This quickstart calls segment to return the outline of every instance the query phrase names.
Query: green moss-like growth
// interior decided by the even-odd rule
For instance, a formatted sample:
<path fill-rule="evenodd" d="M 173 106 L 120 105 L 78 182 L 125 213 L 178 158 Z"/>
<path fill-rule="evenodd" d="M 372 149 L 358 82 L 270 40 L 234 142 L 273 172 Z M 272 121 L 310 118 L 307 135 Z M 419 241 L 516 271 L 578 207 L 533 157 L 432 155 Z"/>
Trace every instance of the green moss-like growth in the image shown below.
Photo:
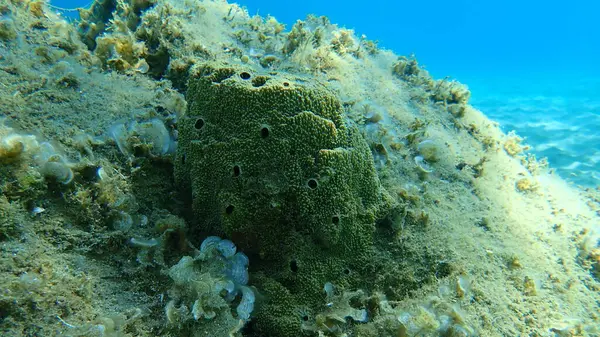
<path fill-rule="evenodd" d="M 285 75 L 259 75 L 249 69 L 226 66 L 204 65 L 190 78 L 187 95 L 189 106 L 188 114 L 179 121 L 179 143 L 174 174 L 180 186 L 191 186 L 194 212 L 198 231 L 230 237 L 253 261 L 252 268 L 269 276 L 263 282 L 269 303 L 262 308 L 290 314 L 269 322 L 259 319 L 269 314 L 258 312 L 256 325 L 263 331 L 282 335 L 294 330 L 300 332 L 302 314 L 298 312 L 322 308 L 325 298 L 323 287 L 327 281 L 351 288 L 357 287 L 371 259 L 375 221 L 389 206 L 389 200 L 377 177 L 369 147 L 356 129 L 345 122 L 339 101 L 320 85 Z M 285 293 L 270 294 L 268 289 L 285 289 Z"/>
<path fill-rule="evenodd" d="M 438 80 L 434 80 L 429 73 L 429 72 L 420 67 L 415 58 L 399 57 L 397 62 L 392 66 L 392 73 L 399 78 L 424 91 L 419 96 L 412 99 L 418 99 L 429 98 L 432 102 L 443 104 L 446 110 L 451 113 L 454 117 L 459 118 L 463 117 L 471 94 L 466 86 L 456 81 L 449 81 L 446 79 Z M 412 94 L 417 96 L 419 94 Z"/>
<path fill-rule="evenodd" d="M 81 20 L 79 23 L 79 32 L 82 40 L 92 51 L 96 46 L 96 38 L 104 32 L 109 22 L 118 16 L 125 21 L 121 23 L 130 29 L 134 29 L 139 24 L 140 16 L 142 12 L 155 4 L 156 0 L 139 0 L 135 1 L 129 0 L 122 1 L 112 0 L 99 0 L 93 2 L 88 9 L 79 9 Z"/>

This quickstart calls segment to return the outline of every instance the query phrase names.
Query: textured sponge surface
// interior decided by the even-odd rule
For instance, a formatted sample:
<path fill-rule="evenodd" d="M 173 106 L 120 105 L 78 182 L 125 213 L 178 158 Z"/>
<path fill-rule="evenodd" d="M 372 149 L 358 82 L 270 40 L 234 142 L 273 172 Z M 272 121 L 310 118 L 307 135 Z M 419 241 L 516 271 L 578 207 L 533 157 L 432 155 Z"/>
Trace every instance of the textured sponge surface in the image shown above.
<path fill-rule="evenodd" d="M 300 305 L 312 307 L 322 306 L 322 289 L 325 282 L 353 283 L 353 277 L 342 272 L 349 269 L 358 270 L 370 260 L 376 217 L 387 209 L 386 195 L 379 182 L 369 147 L 355 127 L 345 121 L 342 107 L 336 97 L 319 84 L 283 74 L 259 75 L 241 67 L 208 65 L 199 68 L 188 84 L 188 114 L 179 121 L 179 143 L 176 159 L 176 179 L 181 186 L 191 186 L 194 212 L 199 231 L 228 237 L 253 260 L 253 269 L 270 276 L 268 282 L 283 283 L 295 298 L 270 305 L 292 308 Z"/>

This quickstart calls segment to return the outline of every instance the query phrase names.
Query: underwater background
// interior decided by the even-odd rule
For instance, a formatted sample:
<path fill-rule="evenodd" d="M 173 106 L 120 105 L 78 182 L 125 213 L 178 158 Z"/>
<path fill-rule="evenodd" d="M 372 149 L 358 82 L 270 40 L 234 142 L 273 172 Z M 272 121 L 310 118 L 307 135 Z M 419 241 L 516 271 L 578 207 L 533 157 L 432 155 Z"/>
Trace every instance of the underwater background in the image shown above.
<path fill-rule="evenodd" d="M 530 336 L 543 337 L 600 337 L 600 185 L 598 181 L 598 78 L 594 6 L 576 2 L 536 4 L 421 4 L 301 3 L 228 3 L 224 0 L 94 0 L 92 4 L 41 0 L 0 0 L 0 336 L 173 337 L 177 336 L 286 337 Z"/>
<path fill-rule="evenodd" d="M 322 1 L 310 0 L 299 2 L 264 0 L 236 1 L 249 10 L 249 14 L 272 15 L 289 28 L 298 20 L 309 14 L 326 15 L 331 20 L 379 42 L 379 46 L 391 50 L 400 55 L 415 55 L 418 61 L 436 78 L 451 77 L 468 86 L 472 93 L 471 103 L 492 119 L 498 121 L 505 132 L 515 130 L 532 148 L 532 152 L 539 158 L 547 157 L 550 164 L 562 177 L 579 185 L 594 187 L 600 183 L 600 32 L 595 17 L 600 10 L 600 3 L 589 0 L 575 0 L 566 5 L 563 1 L 473 1 L 469 0 L 413 2 L 409 1 Z M 53 0 L 51 4 L 66 8 L 90 5 L 88 0 Z"/>

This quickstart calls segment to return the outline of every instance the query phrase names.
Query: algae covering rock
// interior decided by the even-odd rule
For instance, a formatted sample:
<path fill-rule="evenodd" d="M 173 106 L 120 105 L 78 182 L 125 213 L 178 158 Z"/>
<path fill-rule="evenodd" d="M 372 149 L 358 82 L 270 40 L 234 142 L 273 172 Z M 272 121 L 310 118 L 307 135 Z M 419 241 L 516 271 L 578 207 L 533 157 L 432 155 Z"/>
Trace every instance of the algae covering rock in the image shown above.
<path fill-rule="evenodd" d="M 324 284 L 328 282 L 356 287 L 361 278 L 361 271 L 371 260 L 375 220 L 389 208 L 389 198 L 380 185 L 369 148 L 357 129 L 345 122 L 339 101 L 322 86 L 314 82 L 281 74 L 262 75 L 245 68 L 209 64 L 199 67 L 189 79 L 187 95 L 189 106 L 187 115 L 178 122 L 179 140 L 175 168 L 176 179 L 181 186 L 190 186 L 198 231 L 224 235 L 231 238 L 250 258 L 256 271 L 267 276 L 261 279 L 264 289 L 283 289 L 267 295 L 271 300 L 258 311 L 256 325 L 261 331 L 270 330 L 281 334 L 300 332 L 300 308 L 322 308 L 325 299 Z"/>

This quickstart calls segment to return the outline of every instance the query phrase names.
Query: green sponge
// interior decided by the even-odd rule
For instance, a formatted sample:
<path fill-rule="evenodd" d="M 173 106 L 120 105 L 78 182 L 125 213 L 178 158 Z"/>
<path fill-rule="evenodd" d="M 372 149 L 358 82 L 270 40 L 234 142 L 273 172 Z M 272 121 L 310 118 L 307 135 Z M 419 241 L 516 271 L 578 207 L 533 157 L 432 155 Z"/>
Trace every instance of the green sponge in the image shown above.
<path fill-rule="evenodd" d="M 315 308 L 322 306 L 324 294 L 321 289 L 326 282 L 345 285 L 356 285 L 362 268 L 370 261 L 375 219 L 388 209 L 389 202 L 376 174 L 370 149 L 356 128 L 345 122 L 342 106 L 335 96 L 320 84 L 284 74 L 257 74 L 248 68 L 208 64 L 198 68 L 189 80 L 187 93 L 188 113 L 178 122 L 179 142 L 176 156 L 175 175 L 180 187 L 191 189 L 197 232 L 227 236 L 254 261 L 253 268 L 286 287 L 292 297 L 270 296 L 287 300 L 272 305 Z M 288 317 L 288 321 L 297 321 L 296 317 Z"/>

